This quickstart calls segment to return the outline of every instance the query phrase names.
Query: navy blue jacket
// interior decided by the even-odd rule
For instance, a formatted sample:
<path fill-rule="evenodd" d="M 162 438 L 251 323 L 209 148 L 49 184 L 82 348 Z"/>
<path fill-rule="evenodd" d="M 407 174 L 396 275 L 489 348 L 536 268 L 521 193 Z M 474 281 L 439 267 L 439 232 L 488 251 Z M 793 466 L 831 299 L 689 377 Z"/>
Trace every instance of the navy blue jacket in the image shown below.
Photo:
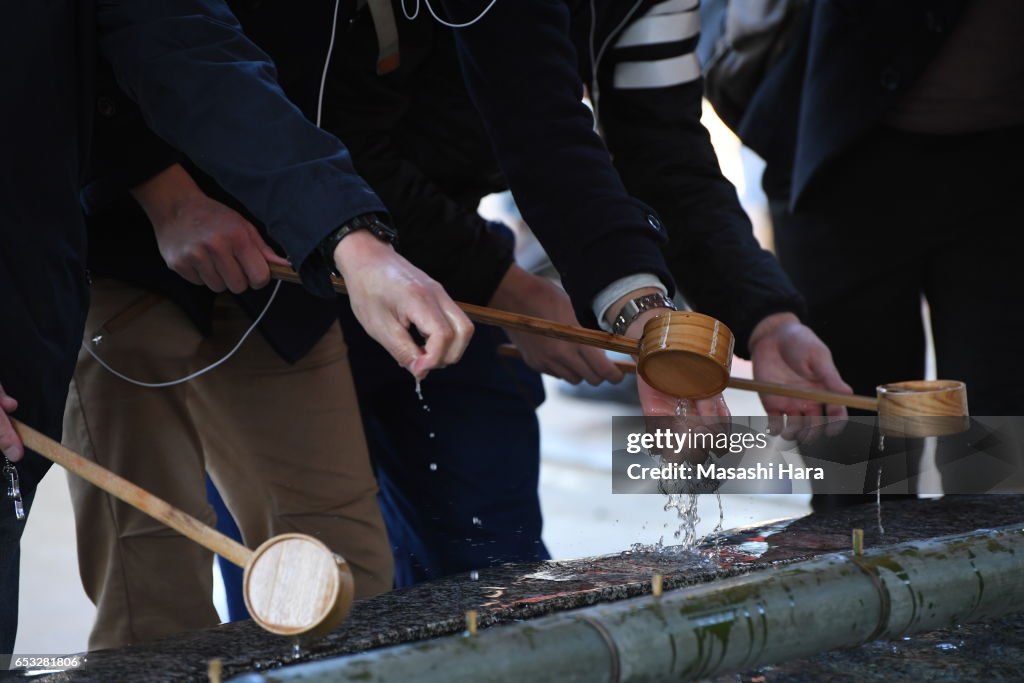
<path fill-rule="evenodd" d="M 583 321 L 594 324 L 590 303 L 596 291 L 622 274 L 651 271 L 671 285 L 673 276 L 692 305 L 726 322 L 735 332 L 741 354 L 753 325 L 772 312 L 801 310 L 801 299 L 770 254 L 759 247 L 730 183 L 722 176 L 706 130 L 700 124 L 702 88 L 698 78 L 669 88 L 616 89 L 613 79 L 619 64 L 691 54 L 698 36 L 641 46 L 614 47 L 616 35 L 635 26 L 657 2 L 596 2 L 595 44 L 609 43 L 596 70 L 604 141 L 593 132 L 593 116 L 579 101 L 583 83 L 595 80 L 587 62 L 590 20 L 588 3 L 531 1 L 520 3 L 514 45 L 499 30 L 470 45 L 458 31 L 464 60 L 477 64 L 504 86 L 484 91 L 476 78 L 468 79 L 476 100 L 490 118 L 487 130 L 458 75 L 458 58 L 452 34 L 425 14 L 410 23 L 394 0 L 401 45 L 401 67 L 385 77 L 376 74 L 377 40 L 368 11 L 350 16 L 352 3 L 344 3 L 325 97 L 324 126 L 350 145 L 358 170 L 385 199 L 400 231 L 400 251 L 447 287 L 455 298 L 485 304 L 512 261 L 508 235 L 474 214 L 481 195 L 508 187 L 487 135 L 492 134 L 516 196 L 560 269 Z M 276 58 L 285 92 L 311 116 L 314 111 L 333 2 L 321 0 L 298 4 L 279 0 L 234 5 L 247 32 Z M 132 274 L 125 263 L 102 264 L 119 277 L 177 280 L 176 288 L 192 287 L 162 267 L 144 217 L 133 207 L 135 221 L 104 220 L 105 227 L 118 226 L 102 252 L 148 254 L 147 266 Z M 303 326 L 262 325 L 271 342 L 290 334 L 293 353 L 299 340 L 319 337 L 324 322 L 310 318 Z M 514 116 L 514 106 L 530 101 L 543 117 Z M 537 81 L 513 76 L 521 67 L 544 76 Z M 150 153 L 150 146 L 139 139 L 126 147 Z M 192 302 L 210 296 L 197 290 Z M 566 220 L 550 218 L 568 212 Z"/>
<path fill-rule="evenodd" d="M 933 58 L 964 7 L 965 0 L 811 0 L 798 29 L 800 35 L 780 61 L 766 75 L 748 107 L 737 132 L 743 141 L 767 161 L 765 188 L 773 198 L 788 198 L 794 208 L 819 172 L 882 120 Z"/>
<path fill-rule="evenodd" d="M 316 256 L 314 247 L 337 226 L 362 213 L 384 210 L 378 198 L 354 172 L 348 154 L 337 140 L 309 124 L 276 86 L 272 62 L 246 39 L 224 4 L 213 0 L 54 1 L 7 4 L 0 28 L 0 56 L 9 103 L 0 109 L 0 145 L 5 166 L 0 195 L 0 305 L 7 327 L 0 336 L 0 383 L 23 403 L 18 415 L 52 435 L 59 436 L 61 413 L 81 338 L 87 295 L 85 280 L 85 236 L 78 191 L 94 107 L 92 73 L 97 47 L 113 66 L 122 87 L 139 103 L 151 128 L 209 172 L 255 212 L 300 270 L 308 287 L 329 296 L 328 265 Z"/>
<path fill-rule="evenodd" d="M 506 188 L 478 117 L 466 93 L 455 60 L 450 32 L 431 21 L 399 21 L 403 64 L 397 72 L 382 78 L 376 74 L 377 38 L 368 11 L 355 12 L 356 3 L 349 1 L 340 4 L 336 39 L 324 97 L 323 127 L 349 144 L 361 174 L 388 205 L 401 236 L 397 250 L 437 280 L 458 300 L 486 305 L 512 261 L 513 237 L 506 227 L 483 220 L 475 211 L 481 197 Z M 214 294 L 204 287 L 190 284 L 168 269 L 160 256 L 148 220 L 126 190 L 174 163 L 183 163 L 205 192 L 253 219 L 249 211 L 183 156 L 149 131 L 139 113 L 111 79 L 102 83 L 91 177 L 82 195 L 90 226 L 90 271 L 162 293 L 179 304 L 203 333 L 209 333 Z M 284 0 L 257 3 L 229 2 L 248 35 L 275 59 L 280 84 L 290 99 L 312 119 L 316 116 L 323 64 L 330 40 L 334 0 L 308 0 L 300 4 Z M 303 355 L 336 319 L 336 306 L 286 286 L 261 323 L 261 332 L 284 359 L 292 362 Z M 264 306 L 266 291 L 240 294 L 240 304 L 254 314 Z"/>

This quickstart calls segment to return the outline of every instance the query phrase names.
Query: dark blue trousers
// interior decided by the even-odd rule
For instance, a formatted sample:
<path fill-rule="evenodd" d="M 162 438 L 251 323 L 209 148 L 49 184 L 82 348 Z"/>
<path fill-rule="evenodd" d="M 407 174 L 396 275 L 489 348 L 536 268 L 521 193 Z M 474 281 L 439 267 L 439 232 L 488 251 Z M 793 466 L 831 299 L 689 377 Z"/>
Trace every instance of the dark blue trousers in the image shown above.
<path fill-rule="evenodd" d="M 546 559 L 550 557 L 541 539 L 542 524 L 538 492 L 539 474 L 539 428 L 535 410 L 545 398 L 540 376 L 520 361 L 497 356 L 496 347 L 508 340 L 500 329 L 480 325 L 460 364 L 430 374 L 422 385 L 423 401 L 415 394 L 415 380 L 363 331 L 346 307 L 341 316 L 370 451 L 378 477 L 382 510 L 394 552 L 397 587 L 503 563 Z"/>
<path fill-rule="evenodd" d="M 218 555 L 216 561 L 224 584 L 229 615 L 229 621 L 234 622 L 250 618 L 244 599 L 243 582 L 244 570 Z M 240 530 L 217 489 L 207 474 L 206 481 L 207 497 L 216 514 L 216 527 L 218 531 L 241 543 L 243 542 Z"/>

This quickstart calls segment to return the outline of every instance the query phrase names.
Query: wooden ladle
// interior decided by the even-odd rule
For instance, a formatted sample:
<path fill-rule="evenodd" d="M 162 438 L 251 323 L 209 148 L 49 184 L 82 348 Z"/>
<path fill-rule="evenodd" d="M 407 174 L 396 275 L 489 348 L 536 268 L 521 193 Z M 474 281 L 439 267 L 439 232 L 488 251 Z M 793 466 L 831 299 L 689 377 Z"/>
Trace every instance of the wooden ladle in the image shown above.
<path fill-rule="evenodd" d="M 239 566 L 245 569 L 243 581 L 245 602 L 254 621 L 269 632 L 285 636 L 321 636 L 332 630 L 344 620 L 351 608 L 354 586 L 351 570 L 345 560 L 314 537 L 293 533 L 272 537 L 252 551 L 143 489 L 76 453 L 19 421 L 11 421 L 27 447 Z"/>
<path fill-rule="evenodd" d="M 970 427 L 965 383 L 952 380 L 924 380 L 900 382 L 881 385 L 876 388 L 877 397 L 854 395 L 802 387 L 729 377 L 726 386 L 736 389 L 789 397 L 877 412 L 880 419 L 880 428 L 886 435 L 916 437 L 939 436 L 966 431 Z M 510 343 L 498 347 L 499 354 L 521 359 L 520 351 Z M 615 361 L 615 365 L 623 372 L 632 373 L 637 372 L 637 364 L 627 361 Z"/>
<path fill-rule="evenodd" d="M 656 389 L 673 396 L 700 399 L 718 394 L 725 388 L 729 378 L 733 353 L 734 338 L 728 327 L 712 317 L 690 311 L 670 312 L 648 320 L 640 340 L 539 318 L 466 303 L 456 302 L 469 318 L 477 322 L 634 355 L 639 358 L 639 374 Z M 299 277 L 290 267 L 270 264 L 272 276 L 276 279 L 299 283 Z M 336 277 L 331 279 L 335 290 L 347 295 L 344 281 Z"/>

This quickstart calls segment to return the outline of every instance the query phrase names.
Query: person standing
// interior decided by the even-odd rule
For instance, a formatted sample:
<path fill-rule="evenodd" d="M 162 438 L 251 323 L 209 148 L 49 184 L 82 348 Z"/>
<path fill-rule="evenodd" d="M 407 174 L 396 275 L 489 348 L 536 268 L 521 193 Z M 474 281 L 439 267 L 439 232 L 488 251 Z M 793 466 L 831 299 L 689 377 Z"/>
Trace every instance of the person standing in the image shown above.
<path fill-rule="evenodd" d="M 51 463 L 35 453 L 26 452 L 7 415 L 13 415 L 53 438 L 60 437 L 62 411 L 84 324 L 86 304 L 85 233 L 77 190 L 87 156 L 92 115 L 93 67 L 97 47 L 114 68 L 120 83 L 140 105 L 152 127 L 244 200 L 280 239 L 309 288 L 329 293 L 328 270 L 333 264 L 367 289 L 356 288 L 355 297 L 380 310 L 363 321 L 394 350 L 414 342 L 396 320 L 412 312 L 426 330 L 440 331 L 430 352 L 405 346 L 405 359 L 419 375 L 458 358 L 472 326 L 428 278 L 376 240 L 344 240 L 326 262 L 317 249 L 327 236 L 359 215 L 384 210 L 378 199 L 353 171 L 346 151 L 334 138 L 316 129 L 283 97 L 272 76 L 272 64 L 245 38 L 224 3 L 200 0 L 160 4 L 109 0 L 97 3 L 64 1 L 5 6 L 0 32 L 0 56 L 7 69 L 9 93 L 32 106 L 6 107 L 0 115 L 0 145 L 5 151 L 0 197 L 6 209 L 0 223 L 0 304 L 6 331 L 0 337 L 0 445 L 6 477 L 12 470 L 20 486 L 19 507 L 7 500 L 0 508 L 0 652 L 13 650 L 18 618 L 18 571 L 20 539 L 37 485 Z M 409 308 L 429 301 L 435 308 L 414 312 Z M 259 144 L 266 139 L 289 140 L 287 145 Z"/>
<path fill-rule="evenodd" d="M 1017 256 L 1024 247 L 1024 233 L 1014 227 L 1024 222 L 1014 169 L 1024 154 L 1024 61 L 1017 43 L 1024 28 L 1024 5 L 1013 0 L 958 2 L 845 3 L 834 0 L 812 0 L 802 12 L 790 48 L 766 74 L 748 104 L 736 130 L 744 142 L 767 160 L 764 187 L 770 199 L 778 257 L 808 302 L 808 320 L 833 351 L 838 366 L 857 393 L 872 395 L 879 384 L 925 376 L 925 332 L 921 301 L 927 302 L 939 377 L 966 381 L 970 411 L 976 415 L 1024 415 L 1024 377 L 1015 361 L 1018 339 L 1024 332 L 1024 310 L 1018 304 L 1024 281 Z M 917 473 L 921 443 L 886 440 L 885 452 L 878 452 L 877 439 L 850 447 L 877 459 L 891 453 L 906 451 L 905 473 Z M 867 497 L 814 497 L 816 509 L 865 501 Z"/>

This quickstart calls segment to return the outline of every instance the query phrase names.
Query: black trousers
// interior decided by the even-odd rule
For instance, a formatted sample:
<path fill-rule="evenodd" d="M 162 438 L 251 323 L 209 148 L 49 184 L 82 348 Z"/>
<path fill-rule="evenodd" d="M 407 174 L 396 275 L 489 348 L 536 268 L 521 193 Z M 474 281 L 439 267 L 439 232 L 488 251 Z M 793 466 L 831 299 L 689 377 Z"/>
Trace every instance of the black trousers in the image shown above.
<path fill-rule="evenodd" d="M 776 247 L 780 261 L 808 301 L 809 324 L 831 348 L 840 372 L 857 393 L 873 395 L 877 384 L 923 377 L 925 368 L 925 334 L 921 316 L 921 297 L 926 299 L 930 309 L 939 377 L 966 381 L 970 411 L 975 415 L 1024 415 L 1024 365 L 1019 357 L 1024 339 L 1024 188 L 1020 166 L 1024 158 L 1024 127 L 966 135 L 932 136 L 881 128 L 840 157 L 813 182 L 793 212 L 788 209 L 786 198 L 771 198 Z M 815 508 L 827 507 L 836 502 L 815 498 Z"/>

